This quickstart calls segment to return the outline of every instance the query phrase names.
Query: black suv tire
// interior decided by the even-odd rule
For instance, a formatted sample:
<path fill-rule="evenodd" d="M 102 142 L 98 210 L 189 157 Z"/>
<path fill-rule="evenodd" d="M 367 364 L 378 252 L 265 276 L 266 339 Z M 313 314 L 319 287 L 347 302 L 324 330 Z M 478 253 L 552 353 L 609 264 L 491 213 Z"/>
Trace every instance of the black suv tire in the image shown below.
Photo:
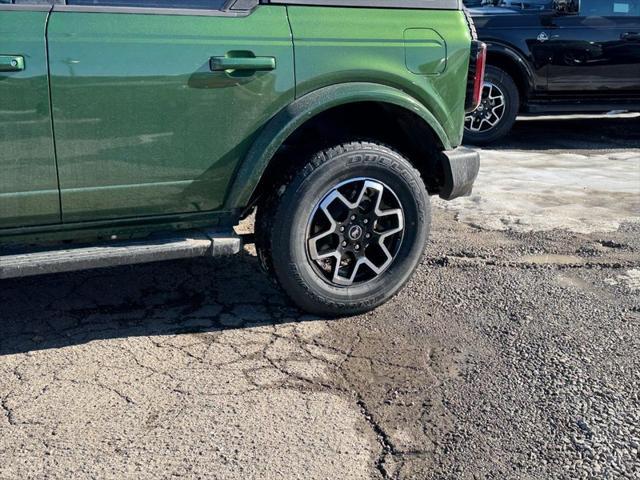
<path fill-rule="evenodd" d="M 371 310 L 385 302 L 400 291 L 420 263 L 429 233 L 431 216 L 429 198 L 420 175 L 404 157 L 392 149 L 375 143 L 352 142 L 315 153 L 302 168 L 292 174 L 286 184 L 274 189 L 274 193 L 259 206 L 256 221 L 256 246 L 262 264 L 274 277 L 293 302 L 306 311 L 325 316 L 353 315 Z"/>
<path fill-rule="evenodd" d="M 485 84 L 483 92 L 483 104 L 475 111 L 467 115 L 465 122 L 465 142 L 477 145 L 485 145 L 496 141 L 506 136 L 513 127 L 520 108 L 520 96 L 516 83 L 508 73 L 495 66 L 487 66 L 485 76 Z M 480 131 L 475 131 L 470 128 L 470 118 L 474 119 L 473 124 L 476 128 L 480 127 Z M 503 99 L 503 108 L 495 108 L 499 99 Z M 488 92 L 493 92 L 493 106 L 491 103 L 492 99 L 487 97 Z M 483 115 L 487 115 L 484 122 L 480 124 Z M 491 113 L 494 108 L 496 113 Z M 490 126 L 490 122 L 496 122 Z"/>

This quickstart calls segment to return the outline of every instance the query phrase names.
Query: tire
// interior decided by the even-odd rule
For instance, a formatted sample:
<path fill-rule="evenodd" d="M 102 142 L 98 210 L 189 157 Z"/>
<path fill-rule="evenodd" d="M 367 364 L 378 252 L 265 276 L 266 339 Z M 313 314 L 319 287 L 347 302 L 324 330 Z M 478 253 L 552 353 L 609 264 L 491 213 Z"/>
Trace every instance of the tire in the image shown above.
<path fill-rule="evenodd" d="M 495 66 L 487 66 L 485 76 L 485 83 L 483 91 L 483 103 L 491 100 L 485 97 L 492 91 L 496 104 L 500 98 L 504 98 L 504 108 L 497 108 L 495 117 L 491 112 L 496 106 L 486 103 L 470 114 L 465 118 L 465 133 L 464 138 L 467 143 L 478 145 L 485 145 L 496 141 L 504 137 L 509 133 L 513 126 L 520 108 L 520 96 L 516 83 L 508 73 Z M 490 115 L 484 122 L 480 123 L 479 117 L 484 113 Z M 493 126 L 489 125 L 496 120 L 498 113 L 500 118 Z M 496 88 L 498 93 L 502 93 L 501 97 L 495 97 Z M 472 130 L 479 129 L 479 131 Z"/>
<path fill-rule="evenodd" d="M 256 221 L 256 245 L 262 265 L 270 272 L 293 302 L 307 312 L 329 317 L 351 315 L 367 312 L 386 302 L 400 291 L 420 263 L 429 234 L 431 217 L 429 198 L 420 175 L 403 156 L 389 148 L 375 143 L 352 142 L 315 153 L 304 166 L 292 173 L 284 185 L 273 189 L 275 193 L 259 206 Z M 328 252 L 341 257 L 343 267 L 336 271 L 337 258 L 317 259 Z"/>

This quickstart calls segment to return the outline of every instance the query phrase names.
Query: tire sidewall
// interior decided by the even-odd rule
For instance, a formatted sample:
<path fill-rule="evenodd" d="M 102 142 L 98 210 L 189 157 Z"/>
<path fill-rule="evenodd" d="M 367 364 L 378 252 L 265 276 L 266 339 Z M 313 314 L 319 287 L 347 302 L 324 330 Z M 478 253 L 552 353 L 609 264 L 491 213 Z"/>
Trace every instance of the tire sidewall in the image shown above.
<path fill-rule="evenodd" d="M 280 284 L 307 309 L 318 312 L 318 305 L 332 306 L 350 311 L 358 311 L 372 308 L 382 303 L 399 291 L 413 273 L 423 253 L 430 226 L 430 215 L 428 199 L 422 180 L 405 159 L 394 152 L 383 147 L 373 149 L 365 148 L 343 152 L 328 160 L 299 180 L 292 183 L 283 196 L 277 218 L 275 218 L 272 242 L 274 268 Z M 314 267 L 308 255 L 306 246 L 309 220 L 317 204 L 338 184 L 359 177 L 372 178 L 385 184 L 395 192 L 403 208 L 405 225 L 404 235 L 399 251 L 390 266 L 379 276 L 361 285 L 342 287 L 331 284 Z"/>

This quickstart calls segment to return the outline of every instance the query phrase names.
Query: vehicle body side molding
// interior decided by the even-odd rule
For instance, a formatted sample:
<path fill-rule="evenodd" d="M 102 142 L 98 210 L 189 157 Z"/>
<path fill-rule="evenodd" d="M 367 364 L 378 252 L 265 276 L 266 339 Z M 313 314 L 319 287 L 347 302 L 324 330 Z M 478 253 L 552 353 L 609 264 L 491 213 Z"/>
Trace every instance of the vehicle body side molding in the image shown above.
<path fill-rule="evenodd" d="M 270 162 L 284 142 L 300 127 L 317 115 L 338 106 L 354 103 L 365 102 L 385 103 L 405 108 L 420 117 L 437 137 L 445 149 L 450 149 L 451 145 L 443 129 L 432 113 L 420 102 L 408 94 L 398 89 L 381 84 L 358 82 L 333 85 L 316 90 L 297 99 L 273 117 L 261 131 L 241 165 L 232 183 L 225 202 L 225 209 L 242 209 L 249 205 L 250 200 Z"/>

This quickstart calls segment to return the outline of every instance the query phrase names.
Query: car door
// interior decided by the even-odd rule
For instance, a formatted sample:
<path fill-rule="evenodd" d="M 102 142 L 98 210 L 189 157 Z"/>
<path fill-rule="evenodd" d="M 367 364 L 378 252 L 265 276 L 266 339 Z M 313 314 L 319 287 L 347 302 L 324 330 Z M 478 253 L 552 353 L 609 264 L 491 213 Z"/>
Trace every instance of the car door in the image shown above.
<path fill-rule="evenodd" d="M 547 89 L 547 72 L 549 57 L 545 44 L 540 41 L 541 35 L 546 35 L 545 31 L 549 16 L 548 12 L 541 12 L 537 10 L 519 10 L 510 8 L 485 6 L 485 7 L 470 10 L 474 16 L 474 22 L 480 39 L 487 44 L 489 55 L 496 54 L 502 57 L 512 58 L 523 67 L 527 69 L 531 82 L 531 88 L 535 91 L 542 91 Z"/>
<path fill-rule="evenodd" d="M 215 211 L 221 208 L 232 176 L 262 125 L 294 98 L 293 46 L 285 8 L 244 1 L 240 10 L 228 8 L 234 1 L 212 0 L 68 0 L 66 5 L 55 5 L 48 27 L 53 114 L 60 178 L 63 222 L 72 222 Z"/>
<path fill-rule="evenodd" d="M 52 133 L 45 35 L 47 18 L 51 7 L 45 2 L 0 0 L 0 228 L 7 228 L 60 223 L 60 208 L 58 184 Z"/>
<path fill-rule="evenodd" d="M 640 92 L 640 0 L 581 0 L 577 15 L 560 15 L 555 18 L 555 28 L 549 41 L 552 58 L 549 70 L 549 89 L 568 92 L 591 92 L 601 94 Z"/>

